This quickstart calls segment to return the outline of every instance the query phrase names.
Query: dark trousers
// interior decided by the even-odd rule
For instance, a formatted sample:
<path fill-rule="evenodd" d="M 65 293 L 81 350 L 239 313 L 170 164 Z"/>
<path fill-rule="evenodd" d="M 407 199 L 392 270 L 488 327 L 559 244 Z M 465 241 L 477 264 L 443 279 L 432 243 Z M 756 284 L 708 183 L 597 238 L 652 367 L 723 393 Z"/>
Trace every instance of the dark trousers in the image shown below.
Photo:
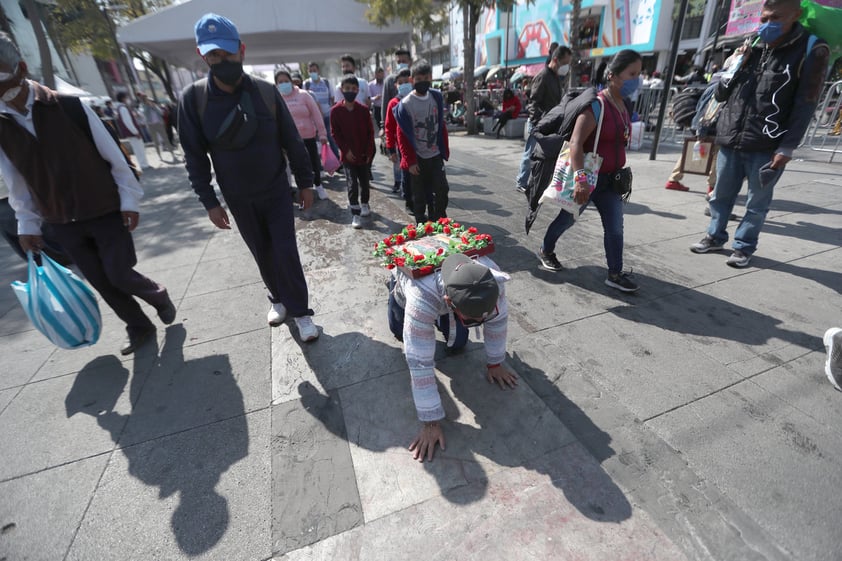
<path fill-rule="evenodd" d="M 0 198 L 0 232 L 14 252 L 24 260 L 27 259 L 26 253 L 22 249 L 17 231 L 17 222 L 14 210 L 10 205 L 8 201 L 8 197 Z M 51 258 L 58 263 L 66 267 L 72 264 L 72 260 L 63 250 L 60 244 L 47 234 L 43 235 L 44 247 L 44 252 Z"/>
<path fill-rule="evenodd" d="M 45 225 L 49 233 L 55 238 L 62 240 L 62 247 L 90 283 L 125 324 L 130 334 L 146 330 L 153 325 L 134 297 L 139 298 L 156 308 L 162 308 L 168 301 L 167 291 L 164 287 L 134 270 L 137 260 L 132 236 L 125 226 L 120 212 L 114 212 L 104 216 L 88 220 L 63 224 L 53 224 Z"/>
<path fill-rule="evenodd" d="M 428 159 L 418 158 L 419 175 L 410 175 L 411 188 L 413 200 L 413 208 L 416 221 L 420 223 L 428 220 L 435 221 L 446 216 L 449 188 L 444 167 L 444 162 L 441 156 L 437 156 Z"/>
<path fill-rule="evenodd" d="M 311 138 L 309 139 L 303 139 L 304 144 L 310 158 L 310 162 L 313 169 L 314 177 L 314 185 L 317 186 L 321 185 L 321 158 L 317 144 L 317 138 Z"/>
<path fill-rule="evenodd" d="M 500 132 L 505 126 L 508 121 L 511 120 L 512 116 L 511 112 L 502 112 L 498 117 L 497 121 L 492 128 L 492 132 Z"/>
<path fill-rule="evenodd" d="M 262 278 L 269 293 L 269 300 L 273 303 L 282 303 L 292 317 L 300 317 L 314 314 L 308 306 L 308 290 L 297 248 L 291 190 L 287 185 L 275 195 L 245 200 L 226 198 L 226 202 L 236 222 L 241 235 L 256 261 Z"/>
<path fill-rule="evenodd" d="M 365 204 L 369 204 L 370 194 L 370 175 L 371 173 L 369 164 L 356 165 L 344 163 L 343 167 L 345 174 L 348 192 L 348 199 L 352 214 L 355 215 L 360 214 L 360 203 Z"/>
<path fill-rule="evenodd" d="M 388 321 L 390 330 L 398 341 L 403 341 L 403 330 L 405 315 L 405 310 L 398 303 L 394 296 L 393 291 L 395 284 L 395 279 L 391 278 L 389 282 L 389 298 L 387 308 Z M 455 318 L 456 334 L 453 345 L 449 348 L 452 350 L 457 350 L 462 348 L 467 344 L 469 331 L 461 322 L 458 317 Z M 443 314 L 436 320 L 435 325 L 446 341 L 448 340 L 450 333 L 450 322 L 448 314 Z"/>

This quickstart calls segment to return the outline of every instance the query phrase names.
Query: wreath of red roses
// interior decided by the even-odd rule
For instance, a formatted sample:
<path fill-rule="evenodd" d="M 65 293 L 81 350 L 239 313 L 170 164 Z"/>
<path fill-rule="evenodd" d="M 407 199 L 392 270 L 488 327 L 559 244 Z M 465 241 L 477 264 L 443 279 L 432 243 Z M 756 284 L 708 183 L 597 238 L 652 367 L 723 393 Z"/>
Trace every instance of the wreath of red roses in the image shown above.
<path fill-rule="evenodd" d="M 442 218 L 437 221 L 408 225 L 399 232 L 385 238 L 374 245 L 373 256 L 383 259 L 383 264 L 385 268 L 405 267 L 417 272 L 419 276 L 431 273 L 438 268 L 447 256 L 456 253 L 462 253 L 469 255 L 489 253 L 489 249 L 493 249 L 493 241 L 490 235 L 481 233 L 474 227 L 467 227 L 456 222 L 449 218 Z M 414 254 L 405 250 L 403 246 L 406 242 L 437 234 L 444 234 L 450 236 L 450 246 L 421 254 Z"/>

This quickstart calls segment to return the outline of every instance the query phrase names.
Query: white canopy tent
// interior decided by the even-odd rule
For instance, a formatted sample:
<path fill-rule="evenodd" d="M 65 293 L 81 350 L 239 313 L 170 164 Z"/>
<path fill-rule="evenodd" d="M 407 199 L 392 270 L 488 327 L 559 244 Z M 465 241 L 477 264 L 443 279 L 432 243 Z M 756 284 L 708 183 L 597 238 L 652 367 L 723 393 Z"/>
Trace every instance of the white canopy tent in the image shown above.
<path fill-rule="evenodd" d="M 188 68 L 196 68 L 205 65 L 197 55 L 194 34 L 194 24 L 205 13 L 212 12 L 226 16 L 234 22 L 246 47 L 246 65 L 273 64 L 286 61 L 324 60 L 333 59 L 346 52 L 355 55 L 367 55 L 373 52 L 408 43 L 411 29 L 399 23 L 381 29 L 369 23 L 365 16 L 366 6 L 354 0 L 244 0 L 234 3 L 227 0 L 189 0 L 133 21 L 117 30 L 119 42 L 145 50 L 174 64 Z"/>

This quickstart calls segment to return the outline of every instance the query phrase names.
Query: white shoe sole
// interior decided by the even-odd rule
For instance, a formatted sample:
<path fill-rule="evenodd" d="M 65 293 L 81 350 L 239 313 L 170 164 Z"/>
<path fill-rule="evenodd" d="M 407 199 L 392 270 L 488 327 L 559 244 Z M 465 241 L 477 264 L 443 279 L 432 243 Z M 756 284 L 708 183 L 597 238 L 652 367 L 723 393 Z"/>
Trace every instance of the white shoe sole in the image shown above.
<path fill-rule="evenodd" d="M 833 347 L 833 340 L 834 336 L 842 332 L 842 329 L 838 328 L 831 328 L 826 331 L 823 338 L 824 345 L 827 351 L 828 356 L 825 365 L 825 372 L 829 380 L 837 390 L 842 391 L 842 387 L 840 387 L 840 383 L 833 377 L 831 369 L 831 359 Z"/>

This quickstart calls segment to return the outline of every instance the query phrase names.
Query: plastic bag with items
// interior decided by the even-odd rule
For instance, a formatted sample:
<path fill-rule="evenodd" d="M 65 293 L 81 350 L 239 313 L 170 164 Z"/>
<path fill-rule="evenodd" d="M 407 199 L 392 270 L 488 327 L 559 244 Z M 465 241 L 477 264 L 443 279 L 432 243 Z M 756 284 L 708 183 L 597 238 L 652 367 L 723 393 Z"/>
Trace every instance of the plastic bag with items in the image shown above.
<path fill-rule="evenodd" d="M 14 281 L 11 285 L 23 308 L 35 328 L 43 334 L 53 343 L 59 347 L 69 349 L 92 345 L 96 343 L 100 335 L 102 323 L 99 307 L 93 291 L 77 276 L 42 253 L 40 257 L 42 265 L 38 266 L 33 254 L 28 252 L 28 281 L 24 282 Z"/>

